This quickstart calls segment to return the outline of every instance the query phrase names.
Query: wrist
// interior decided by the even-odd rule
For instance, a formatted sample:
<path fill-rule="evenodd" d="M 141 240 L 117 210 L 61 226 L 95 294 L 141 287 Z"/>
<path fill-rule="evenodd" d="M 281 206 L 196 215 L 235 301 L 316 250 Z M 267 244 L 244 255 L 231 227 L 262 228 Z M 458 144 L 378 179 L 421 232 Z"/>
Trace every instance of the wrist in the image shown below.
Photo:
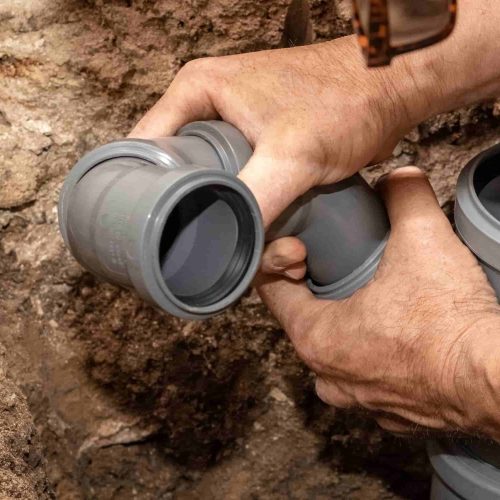
<path fill-rule="evenodd" d="M 438 79 L 433 60 L 427 57 L 421 57 L 418 52 L 395 58 L 390 66 L 379 68 L 368 68 L 362 55 L 356 36 L 350 35 L 319 45 L 327 51 L 322 56 L 322 61 L 330 63 L 333 79 L 337 74 L 348 75 L 349 89 L 351 99 L 362 97 L 355 102 L 361 103 L 367 116 L 377 121 L 385 139 L 392 138 L 396 142 L 414 127 L 431 116 L 439 113 L 445 91 L 435 84 Z"/>
<path fill-rule="evenodd" d="M 382 81 L 385 87 L 391 89 L 397 102 L 397 109 L 402 114 L 400 128 L 409 130 L 432 116 L 478 102 L 500 96 L 500 38 L 497 33 L 500 22 L 500 11 L 497 0 L 460 0 L 456 27 L 451 35 L 446 40 L 428 48 L 409 53 L 395 58 L 390 66 L 376 69 L 367 69 Z"/>
<path fill-rule="evenodd" d="M 397 58 L 394 64 L 402 66 L 402 71 L 409 75 L 408 81 L 413 82 L 413 93 L 416 86 L 427 102 L 427 109 L 420 108 L 413 112 L 418 123 L 434 115 L 500 96 L 500 39 L 498 35 L 498 27 L 500 23 L 500 11 L 497 0 L 460 0 L 456 27 L 450 37 L 444 41 L 428 48 Z"/>

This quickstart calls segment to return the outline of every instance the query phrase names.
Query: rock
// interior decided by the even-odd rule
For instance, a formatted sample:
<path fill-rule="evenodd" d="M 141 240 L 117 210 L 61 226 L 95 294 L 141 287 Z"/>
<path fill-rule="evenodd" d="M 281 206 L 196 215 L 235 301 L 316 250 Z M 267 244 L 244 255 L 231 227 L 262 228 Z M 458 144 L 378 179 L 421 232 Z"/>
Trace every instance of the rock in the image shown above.
<path fill-rule="evenodd" d="M 9 158 L 5 158 L 4 163 L 0 171 L 0 209 L 14 208 L 35 200 L 39 182 L 39 177 L 34 167 L 34 161 L 31 153 L 27 151 L 21 152 L 17 151 Z"/>

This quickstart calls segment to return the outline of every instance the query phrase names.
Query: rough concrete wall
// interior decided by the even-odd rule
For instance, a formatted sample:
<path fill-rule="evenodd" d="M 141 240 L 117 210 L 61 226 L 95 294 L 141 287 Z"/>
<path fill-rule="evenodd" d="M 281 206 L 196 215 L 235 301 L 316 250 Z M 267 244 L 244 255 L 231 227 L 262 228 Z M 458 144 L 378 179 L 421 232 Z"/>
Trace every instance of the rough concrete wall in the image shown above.
<path fill-rule="evenodd" d="M 204 323 L 184 322 L 157 312 L 131 294 L 95 280 L 72 260 L 58 236 L 55 206 L 63 176 L 81 154 L 102 143 L 124 135 L 148 107 L 161 95 L 179 68 L 192 58 L 277 47 L 282 43 L 284 22 L 289 0 L 136 0 L 5 0 L 0 6 L 0 340 L 4 347 L 6 371 L 26 395 L 31 415 L 17 389 L 6 379 L 0 385 L 0 408 L 9 394 L 17 394 L 14 409 L 0 412 L 0 493 L 23 498 L 49 496 L 43 477 L 44 460 L 31 460 L 32 417 L 43 445 L 48 479 L 58 498 L 395 498 L 424 496 L 429 482 L 422 444 L 401 442 L 379 431 L 372 422 L 358 415 L 331 411 L 315 399 L 310 378 L 297 359 L 280 329 L 254 294 L 248 294 L 234 310 Z M 500 139 L 499 125 L 491 106 L 480 106 L 435 119 L 414 132 L 402 143 L 395 159 L 386 165 L 417 163 L 428 170 L 443 205 L 449 209 L 457 172 L 472 155 Z M 344 35 L 349 28 L 347 1 L 312 0 L 311 7 L 315 40 Z M 12 417 L 21 430 L 12 442 Z M 3 460 L 3 443 L 7 443 L 12 460 Z"/>

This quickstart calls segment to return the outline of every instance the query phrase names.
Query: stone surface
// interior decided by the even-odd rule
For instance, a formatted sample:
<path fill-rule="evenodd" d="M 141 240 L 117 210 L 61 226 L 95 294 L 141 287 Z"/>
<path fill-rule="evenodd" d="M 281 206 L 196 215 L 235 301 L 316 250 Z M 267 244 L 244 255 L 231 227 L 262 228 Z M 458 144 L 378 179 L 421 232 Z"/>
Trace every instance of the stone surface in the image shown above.
<path fill-rule="evenodd" d="M 402 442 L 378 430 L 371 420 L 355 414 L 334 413 L 316 400 L 309 375 L 295 357 L 288 341 L 255 295 L 250 293 L 235 309 L 205 323 L 184 322 L 155 311 L 130 293 L 99 282 L 81 269 L 64 248 L 57 229 L 56 205 L 62 178 L 79 156 L 101 143 L 124 135 L 166 88 L 178 69 L 192 58 L 279 47 L 291 37 L 283 31 L 289 0 L 108 0 L 13 0 L 0 2 L 0 342 L 3 346 L 5 374 L 0 382 L 0 497 L 43 498 L 50 495 L 43 470 L 58 498 L 166 498 L 194 499 L 201 498 L 424 498 L 428 491 L 429 474 L 422 442 Z M 468 159 L 500 138 L 498 106 L 484 105 L 441 116 L 419 127 L 401 143 L 393 160 L 365 172 L 371 180 L 393 166 L 416 164 L 427 170 L 444 208 L 450 212 L 456 175 Z M 349 29 L 349 1 L 311 0 L 312 36 L 316 42 L 345 34 Z M 43 452 L 39 450 L 32 422 L 36 425 Z"/>

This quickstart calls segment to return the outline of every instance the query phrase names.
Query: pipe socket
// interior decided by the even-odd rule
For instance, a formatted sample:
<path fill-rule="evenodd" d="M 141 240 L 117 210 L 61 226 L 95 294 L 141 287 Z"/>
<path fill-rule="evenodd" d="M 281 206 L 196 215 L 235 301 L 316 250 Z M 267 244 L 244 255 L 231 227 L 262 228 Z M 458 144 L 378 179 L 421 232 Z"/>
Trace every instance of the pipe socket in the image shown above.
<path fill-rule="evenodd" d="M 241 297 L 256 275 L 265 241 L 292 234 L 302 239 L 308 248 L 309 287 L 318 297 L 332 299 L 346 298 L 370 280 L 376 270 L 387 241 L 389 226 L 384 206 L 375 193 L 359 175 L 332 186 L 312 190 L 295 202 L 276 222 L 266 237 L 259 208 L 253 195 L 237 176 L 253 152 L 242 134 L 229 124 L 220 121 L 194 122 L 180 130 L 177 136 L 152 140 L 127 139 L 102 146 L 83 157 L 70 172 L 63 186 L 59 206 L 59 220 L 63 238 L 76 259 L 86 268 L 107 281 L 136 290 L 143 298 L 172 314 L 189 319 L 203 319 L 224 310 Z"/>
<path fill-rule="evenodd" d="M 477 257 L 497 294 L 500 298 L 500 144 L 475 157 L 462 171 L 458 181 L 455 208 L 455 220 L 457 231 L 463 241 Z"/>

